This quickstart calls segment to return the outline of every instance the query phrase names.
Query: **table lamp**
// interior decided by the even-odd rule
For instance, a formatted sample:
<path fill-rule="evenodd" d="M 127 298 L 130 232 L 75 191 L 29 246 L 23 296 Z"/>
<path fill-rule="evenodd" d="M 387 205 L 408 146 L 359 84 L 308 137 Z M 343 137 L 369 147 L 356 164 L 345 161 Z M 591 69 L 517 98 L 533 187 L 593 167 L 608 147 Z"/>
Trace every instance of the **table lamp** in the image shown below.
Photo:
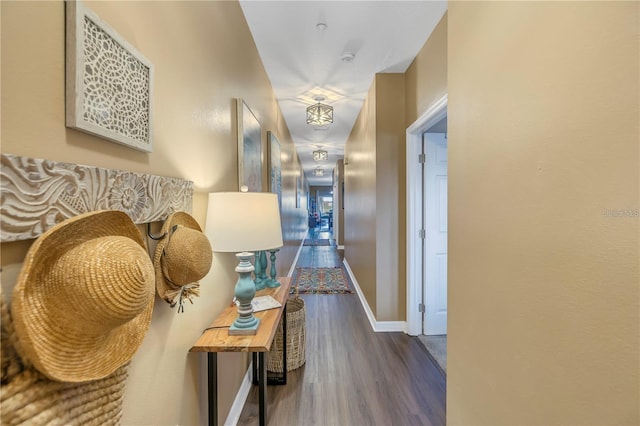
<path fill-rule="evenodd" d="M 255 334 L 259 325 L 259 319 L 253 315 L 252 301 L 256 292 L 255 283 L 251 278 L 251 274 L 254 268 L 250 261 L 254 255 L 253 251 L 267 250 L 282 247 L 283 243 L 277 195 L 270 193 L 244 192 L 220 192 L 209 194 L 209 200 L 206 224 L 206 232 L 214 252 L 235 252 L 239 262 L 235 270 L 240 275 L 235 285 L 234 293 L 238 304 L 238 316 L 229 329 L 229 335 L 248 335 Z"/>

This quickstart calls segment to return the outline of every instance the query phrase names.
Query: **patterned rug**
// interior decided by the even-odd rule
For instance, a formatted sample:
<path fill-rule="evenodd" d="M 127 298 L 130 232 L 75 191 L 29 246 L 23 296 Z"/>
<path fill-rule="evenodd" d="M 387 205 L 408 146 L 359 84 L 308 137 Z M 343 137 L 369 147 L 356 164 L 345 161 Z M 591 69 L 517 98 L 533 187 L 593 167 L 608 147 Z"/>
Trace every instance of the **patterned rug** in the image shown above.
<path fill-rule="evenodd" d="M 328 239 L 305 239 L 304 244 L 304 246 L 330 246 L 330 240 Z"/>
<path fill-rule="evenodd" d="M 296 293 L 296 288 L 298 288 L 300 294 L 345 294 L 354 293 L 350 286 L 346 274 L 343 268 L 339 267 L 323 267 L 319 268 L 297 267 L 293 277 L 293 284 L 291 290 L 292 295 Z"/>

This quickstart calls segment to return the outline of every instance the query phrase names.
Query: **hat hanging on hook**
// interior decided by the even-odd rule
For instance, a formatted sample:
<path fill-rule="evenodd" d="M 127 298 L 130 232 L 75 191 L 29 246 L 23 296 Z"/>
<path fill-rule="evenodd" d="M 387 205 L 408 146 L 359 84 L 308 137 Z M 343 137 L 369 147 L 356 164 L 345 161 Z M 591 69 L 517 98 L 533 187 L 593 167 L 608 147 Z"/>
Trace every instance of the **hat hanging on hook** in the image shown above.
<path fill-rule="evenodd" d="M 178 306 L 178 312 L 184 312 L 183 302 L 187 299 L 193 304 L 193 298 L 199 296 L 199 281 L 210 271 L 212 260 L 212 250 L 209 241 L 194 218 L 185 212 L 176 212 L 169 216 L 163 225 L 154 255 L 153 262 L 155 270 L 157 293 L 172 307 Z"/>
<path fill-rule="evenodd" d="M 104 378 L 128 362 L 139 347 L 149 327 L 154 303 L 154 270 L 142 235 L 128 215 L 119 211 L 110 210 L 86 213 L 61 222 L 40 236 L 32 245 L 27 253 L 12 296 L 11 310 L 17 337 L 17 350 L 23 360 L 51 379 L 63 382 L 84 382 Z"/>

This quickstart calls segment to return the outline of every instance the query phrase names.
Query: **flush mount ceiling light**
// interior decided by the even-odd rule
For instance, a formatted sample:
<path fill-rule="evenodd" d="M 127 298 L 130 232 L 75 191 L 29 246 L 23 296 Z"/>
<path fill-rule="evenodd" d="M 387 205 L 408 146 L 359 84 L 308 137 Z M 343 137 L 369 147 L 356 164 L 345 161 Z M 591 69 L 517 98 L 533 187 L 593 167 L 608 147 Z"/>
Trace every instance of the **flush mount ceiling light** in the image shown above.
<path fill-rule="evenodd" d="M 333 123 L 333 107 L 321 103 L 325 98 L 321 96 L 318 96 L 313 99 L 317 101 L 317 103 L 311 106 L 306 109 L 306 113 L 307 117 L 306 122 L 307 124 L 316 125 L 323 125 Z"/>
<path fill-rule="evenodd" d="M 313 151 L 313 157 L 314 161 L 324 161 L 328 160 L 328 152 L 325 150 L 319 149 L 315 151 Z"/>
<path fill-rule="evenodd" d="M 314 171 L 314 175 L 317 176 L 323 176 L 324 174 L 324 170 L 321 168 L 316 168 Z"/>

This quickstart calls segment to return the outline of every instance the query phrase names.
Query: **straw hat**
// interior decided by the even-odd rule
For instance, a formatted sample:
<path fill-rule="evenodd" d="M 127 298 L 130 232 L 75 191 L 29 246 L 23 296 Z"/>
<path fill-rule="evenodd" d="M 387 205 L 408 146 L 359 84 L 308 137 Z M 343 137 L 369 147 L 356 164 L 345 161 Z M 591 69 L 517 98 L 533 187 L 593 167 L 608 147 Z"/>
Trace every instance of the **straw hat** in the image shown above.
<path fill-rule="evenodd" d="M 212 260 L 212 250 L 209 241 L 194 218 L 185 212 L 175 212 L 167 218 L 161 229 L 162 239 L 157 242 L 154 258 L 154 264 L 156 276 L 156 287 L 159 295 L 173 307 L 179 303 L 179 312 L 183 311 L 182 302 L 186 298 L 193 304 L 192 298 L 199 296 L 199 281 L 210 271 Z"/>
<path fill-rule="evenodd" d="M 125 213 L 117 211 L 99 211 L 84 214 L 62 222 L 41 235 L 29 249 L 13 292 L 11 311 L 19 344 L 17 348 L 21 357 L 50 379 L 67 382 L 81 382 L 104 378 L 129 361 L 140 345 L 150 323 L 154 300 L 153 267 L 146 250 L 144 239 L 132 221 Z"/>

